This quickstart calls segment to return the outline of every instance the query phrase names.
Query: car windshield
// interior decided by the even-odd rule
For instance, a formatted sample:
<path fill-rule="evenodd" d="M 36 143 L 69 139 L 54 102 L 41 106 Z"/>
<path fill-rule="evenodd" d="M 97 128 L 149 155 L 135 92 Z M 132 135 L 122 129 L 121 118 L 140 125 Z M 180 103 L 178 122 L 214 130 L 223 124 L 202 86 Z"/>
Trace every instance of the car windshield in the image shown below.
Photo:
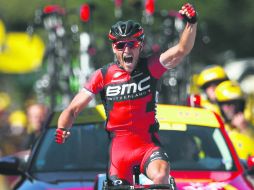
<path fill-rule="evenodd" d="M 47 131 L 32 162 L 31 172 L 55 172 L 59 171 L 63 172 L 74 171 L 105 171 L 106 167 L 107 160 L 108 144 L 108 137 L 103 127 L 105 125 L 102 123 L 98 123 L 96 124 L 76 125 L 72 127 L 71 131 L 71 135 L 65 143 L 60 145 L 54 142 L 55 128 L 46 129 Z"/>
<path fill-rule="evenodd" d="M 235 171 L 236 167 L 232 157 L 230 151 L 222 134 L 218 128 L 214 128 L 197 126 L 186 126 L 182 127 L 178 127 L 177 130 L 160 130 L 160 136 L 161 142 L 164 146 L 164 148 L 168 155 L 171 165 L 172 170 L 199 170 L 206 171 L 204 170 L 221 171 Z"/>
<path fill-rule="evenodd" d="M 51 172 L 86 171 L 105 172 L 108 159 L 108 134 L 105 132 L 103 123 L 94 123 L 96 124 L 74 125 L 71 130 L 71 135 L 68 139 L 65 144 L 60 145 L 54 142 L 55 128 L 49 128 L 46 133 L 33 159 L 30 170 L 32 173 L 43 172 Z M 186 126 L 183 128 L 179 128 L 176 130 L 163 130 L 159 131 L 161 142 L 169 157 L 172 170 L 178 170 L 227 171 L 234 171 L 236 168 L 229 149 L 219 129 L 215 128 L 196 126 Z"/>

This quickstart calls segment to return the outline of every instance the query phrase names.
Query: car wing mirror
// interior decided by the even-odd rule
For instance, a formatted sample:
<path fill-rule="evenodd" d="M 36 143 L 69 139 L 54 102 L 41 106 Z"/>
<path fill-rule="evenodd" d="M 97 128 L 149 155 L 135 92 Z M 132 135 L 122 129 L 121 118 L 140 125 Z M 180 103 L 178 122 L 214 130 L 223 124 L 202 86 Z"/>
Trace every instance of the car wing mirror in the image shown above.
<path fill-rule="evenodd" d="M 249 156 L 247 160 L 247 162 L 248 174 L 253 175 L 254 175 L 254 156 Z"/>
<path fill-rule="evenodd" d="M 14 156 L 6 156 L 1 158 L 0 159 L 0 174 L 7 175 L 21 175 L 22 173 L 19 168 L 20 162 L 19 158 L 18 158 Z"/>

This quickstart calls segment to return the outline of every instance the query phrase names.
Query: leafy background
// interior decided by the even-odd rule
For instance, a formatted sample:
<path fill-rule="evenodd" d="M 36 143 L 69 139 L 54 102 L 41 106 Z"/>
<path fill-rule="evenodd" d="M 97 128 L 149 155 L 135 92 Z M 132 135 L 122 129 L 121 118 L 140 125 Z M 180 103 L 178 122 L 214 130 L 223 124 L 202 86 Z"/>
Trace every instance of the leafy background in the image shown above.
<path fill-rule="evenodd" d="M 199 16 L 198 34 L 194 48 L 190 55 L 190 74 L 198 73 L 203 66 L 210 64 L 223 64 L 227 61 L 232 59 L 253 57 L 254 42 L 253 38 L 254 28 L 254 1 L 250 0 L 215 0 L 211 1 L 205 0 L 193 0 L 189 2 L 195 6 Z M 45 5 L 54 4 L 60 5 L 71 12 L 66 18 L 66 24 L 71 24 L 75 23 L 80 26 L 80 31 L 89 31 L 92 35 L 92 43 L 96 50 L 93 63 L 95 68 L 110 62 L 113 58 L 107 36 L 110 26 L 116 21 L 120 19 L 133 19 L 141 22 L 143 11 L 143 0 L 123 0 L 123 5 L 122 9 L 123 13 L 121 18 L 116 18 L 114 14 L 114 0 L 95 0 L 91 1 L 79 0 L 21 0 L 0 0 L 0 16 L 5 22 L 7 31 L 26 31 L 28 25 L 34 21 L 35 13 L 36 10 L 42 10 Z M 0 90 L 6 90 L 10 93 L 15 104 L 13 106 L 20 106 L 23 100 L 29 97 L 29 94 L 33 93 L 33 85 L 40 72 L 37 71 L 23 75 L 4 74 L 0 73 L 0 78 L 1 84 Z M 154 24 L 149 26 L 154 35 L 161 30 L 163 19 L 160 12 L 174 10 L 178 10 L 186 1 L 179 0 L 175 1 L 171 0 L 155 0 L 155 13 Z M 90 23 L 82 23 L 79 19 L 78 13 L 79 7 L 84 3 L 88 3 L 92 6 Z M 47 33 L 40 27 L 33 31 L 41 36 L 47 45 Z"/>

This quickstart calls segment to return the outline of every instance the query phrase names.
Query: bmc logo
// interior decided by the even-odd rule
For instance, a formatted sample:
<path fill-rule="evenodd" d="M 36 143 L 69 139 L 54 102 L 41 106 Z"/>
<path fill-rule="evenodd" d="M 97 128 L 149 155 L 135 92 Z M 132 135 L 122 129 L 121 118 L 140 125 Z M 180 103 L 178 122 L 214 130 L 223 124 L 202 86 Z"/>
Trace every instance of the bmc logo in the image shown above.
<path fill-rule="evenodd" d="M 106 91 L 106 96 L 113 96 L 122 95 L 133 94 L 139 92 L 141 92 L 150 88 L 150 84 L 145 82 L 150 81 L 150 76 L 147 77 L 141 80 L 137 83 L 124 84 L 115 86 L 108 86 L 107 90 Z"/>

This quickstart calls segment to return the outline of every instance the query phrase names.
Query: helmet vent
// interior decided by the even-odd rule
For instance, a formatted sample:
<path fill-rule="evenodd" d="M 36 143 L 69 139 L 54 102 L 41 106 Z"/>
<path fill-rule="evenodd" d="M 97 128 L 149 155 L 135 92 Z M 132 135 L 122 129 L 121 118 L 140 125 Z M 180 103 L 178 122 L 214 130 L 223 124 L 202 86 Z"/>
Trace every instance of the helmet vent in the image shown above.
<path fill-rule="evenodd" d="M 112 26 L 109 35 L 109 39 L 112 39 L 110 40 L 115 41 L 124 38 L 128 37 L 133 38 L 135 38 L 142 41 L 144 38 L 144 33 L 143 29 L 140 25 L 140 24 L 134 21 L 130 20 L 126 21 L 120 21 L 116 23 L 116 24 Z"/>

